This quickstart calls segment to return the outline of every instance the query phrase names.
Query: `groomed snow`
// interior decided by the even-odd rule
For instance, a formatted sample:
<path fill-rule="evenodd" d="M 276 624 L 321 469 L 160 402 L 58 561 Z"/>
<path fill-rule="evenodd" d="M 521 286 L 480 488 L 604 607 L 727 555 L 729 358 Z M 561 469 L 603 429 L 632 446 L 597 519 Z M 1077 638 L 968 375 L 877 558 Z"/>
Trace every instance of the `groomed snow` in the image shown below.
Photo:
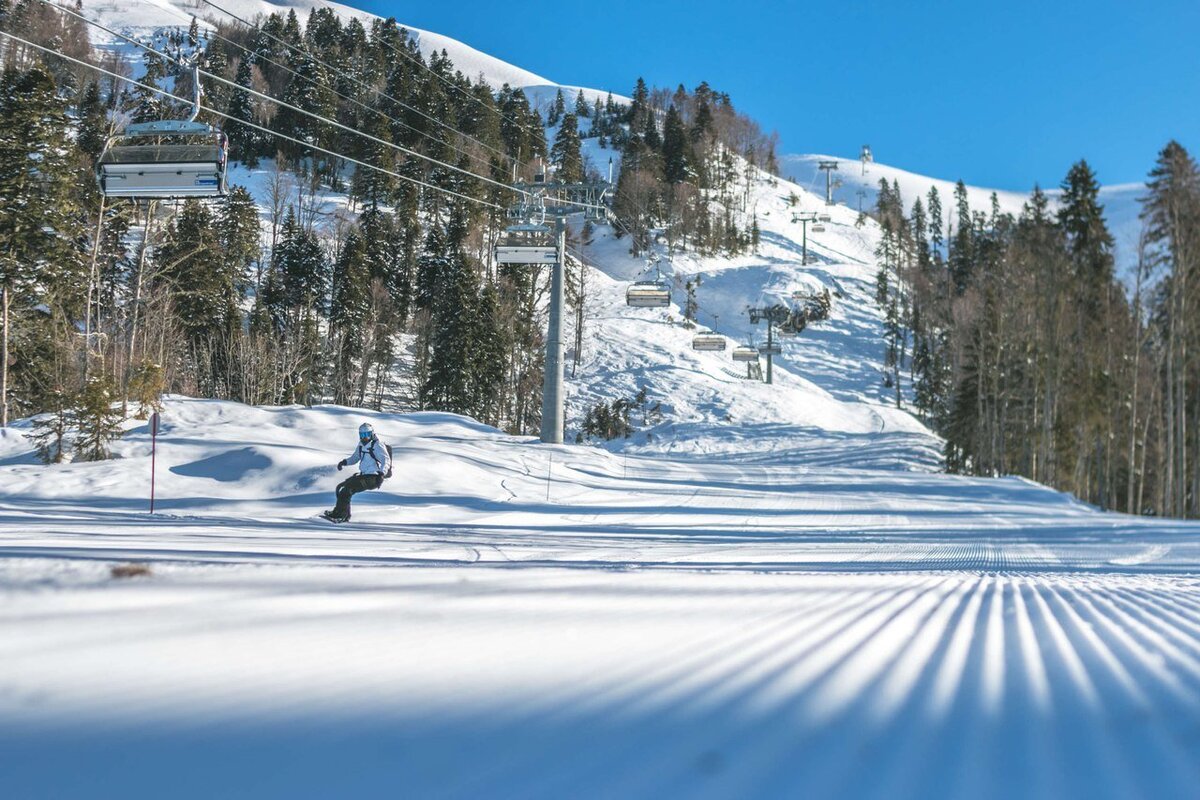
<path fill-rule="evenodd" d="M 1106 515 L 1027 481 L 969 479 L 919 472 L 740 462 L 719 456 L 649 457 L 515 439 L 451 414 L 383 415 L 336 407 L 266 409 L 172 397 L 159 444 L 159 516 L 145 514 L 149 438 L 144 424 L 129 431 L 116 462 L 38 467 L 18 433 L 5 436 L 0 461 L 0 772 L 9 797 L 323 797 L 386 793 L 418 797 L 1191 797 L 1200 776 L 1200 539 L 1197 525 Z M 337 528 L 311 517 L 330 502 L 335 469 L 364 418 L 396 447 L 397 478 L 356 502 L 354 522 Z M 150 565 L 150 576 L 116 580 L 109 568 L 131 561 Z"/>

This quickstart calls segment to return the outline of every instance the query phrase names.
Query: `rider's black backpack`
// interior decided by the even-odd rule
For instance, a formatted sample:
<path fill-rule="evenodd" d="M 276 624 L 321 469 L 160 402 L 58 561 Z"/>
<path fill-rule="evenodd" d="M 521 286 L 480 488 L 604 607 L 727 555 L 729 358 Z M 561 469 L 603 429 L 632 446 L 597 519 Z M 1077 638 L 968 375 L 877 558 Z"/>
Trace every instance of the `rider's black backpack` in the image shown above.
<path fill-rule="evenodd" d="M 384 446 L 389 459 L 389 467 L 386 473 L 383 477 L 383 479 L 388 479 L 392 477 L 393 473 L 393 451 L 391 445 L 385 444 Z"/>

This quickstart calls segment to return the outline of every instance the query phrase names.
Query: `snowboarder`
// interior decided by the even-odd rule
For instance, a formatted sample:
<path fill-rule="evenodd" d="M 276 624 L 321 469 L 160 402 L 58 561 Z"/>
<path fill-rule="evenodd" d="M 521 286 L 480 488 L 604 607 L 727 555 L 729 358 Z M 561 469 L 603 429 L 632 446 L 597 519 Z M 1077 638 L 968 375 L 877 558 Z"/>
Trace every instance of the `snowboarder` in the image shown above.
<path fill-rule="evenodd" d="M 333 510 L 324 512 L 323 517 L 335 522 L 349 522 L 351 498 L 356 493 L 380 488 L 384 479 L 391 476 L 392 459 L 390 447 L 381 442 L 368 422 L 359 426 L 359 443 L 355 450 L 349 457 L 338 462 L 337 468 L 340 472 L 346 465 L 361 464 L 359 472 L 338 485 L 336 492 L 337 501 Z"/>

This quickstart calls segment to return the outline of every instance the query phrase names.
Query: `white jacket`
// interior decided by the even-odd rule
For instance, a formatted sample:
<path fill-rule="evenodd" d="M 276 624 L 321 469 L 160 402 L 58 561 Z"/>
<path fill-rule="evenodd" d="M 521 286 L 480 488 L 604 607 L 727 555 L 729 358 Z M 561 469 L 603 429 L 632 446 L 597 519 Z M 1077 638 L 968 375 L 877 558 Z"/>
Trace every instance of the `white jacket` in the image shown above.
<path fill-rule="evenodd" d="M 352 454 L 344 461 L 348 466 L 361 462 L 360 474 L 373 474 L 386 475 L 391 465 L 387 450 L 377 436 L 365 445 L 360 443 Z"/>

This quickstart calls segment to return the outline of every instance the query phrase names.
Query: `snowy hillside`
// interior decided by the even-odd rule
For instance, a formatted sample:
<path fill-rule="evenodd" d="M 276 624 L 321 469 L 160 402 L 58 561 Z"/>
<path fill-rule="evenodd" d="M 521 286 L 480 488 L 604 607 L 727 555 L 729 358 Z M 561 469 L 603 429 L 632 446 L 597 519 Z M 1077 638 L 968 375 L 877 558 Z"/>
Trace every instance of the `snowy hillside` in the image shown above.
<path fill-rule="evenodd" d="M 926 196 L 931 187 L 936 187 L 946 208 L 953 196 L 956 181 L 929 177 L 877 162 L 866 164 L 865 172 L 859 159 L 812 154 L 781 156 L 780 163 L 782 172 L 810 190 L 824 194 L 825 175 L 817 169 L 818 162 L 828 160 L 839 161 L 839 168 L 834 177 L 842 183 L 834 191 L 834 201 L 857 210 L 861 201 L 863 209 L 873 209 L 880 179 L 899 184 L 905 207 L 909 208 L 915 198 Z M 1124 276 L 1130 276 L 1136 268 L 1137 248 L 1141 228 L 1139 198 L 1145 194 L 1145 185 L 1138 183 L 1103 186 L 1100 191 L 1100 201 L 1104 205 L 1106 219 L 1115 241 L 1118 268 Z M 991 197 L 994 191 L 1002 212 L 1019 215 L 1028 197 L 1027 193 L 990 189 L 967 185 L 968 202 L 973 209 L 988 212 L 991 207 Z M 1060 193 L 1057 184 L 1051 183 L 1040 187 L 1053 199 Z"/>
<path fill-rule="evenodd" d="M 894 395 L 882 384 L 882 319 L 873 297 L 876 224 L 855 227 L 856 213 L 844 208 L 825 208 L 823 200 L 802 187 L 758 173 L 750 190 L 750 206 L 762 231 L 759 253 L 731 259 L 680 254 L 662 268 L 672 283 L 674 307 L 664 310 L 627 308 L 623 297 L 627 284 L 647 273 L 646 261 L 628 257 L 628 240 L 614 240 L 610 229 L 603 229 L 585 255 L 602 272 L 595 278 L 596 293 L 588 305 L 580 373 L 567 383 L 572 396 L 568 418 L 577 424 L 587 407 L 601 400 L 634 396 L 642 386 L 666 411 L 667 423 L 652 429 L 652 442 L 639 435 L 631 445 L 638 452 L 722 452 L 742 458 L 765 457 L 778 461 L 920 469 L 938 467 L 940 444 L 910 413 L 894 408 Z M 830 320 L 812 325 L 798 337 L 781 340 L 782 354 L 774 359 L 774 385 L 745 380 L 745 368 L 729 359 L 734 345 L 765 343 L 765 325 L 752 326 L 746 308 L 795 303 L 794 292 L 819 293 L 827 288 L 834 300 Z M 726 336 L 730 347 L 723 354 L 691 351 L 692 330 L 683 326 L 684 282 L 700 278 L 697 294 L 700 327 Z M 828 211 L 833 219 L 821 233 L 808 233 L 808 266 L 803 265 L 800 225 L 792 221 L 794 211 Z"/>
<path fill-rule="evenodd" d="M 497 89 L 504 84 L 525 89 L 533 104 L 550 102 L 559 87 L 573 95 L 580 87 L 559 84 L 482 52 L 450 37 L 405 25 L 402 18 L 397 21 L 413 35 L 426 59 L 432 53 L 445 51 L 457 69 L 473 80 L 483 79 Z M 231 24 L 233 20 L 211 6 L 198 0 L 98 0 L 84 4 L 84 14 L 122 33 L 137 34 L 164 28 L 187 27 L 193 15 L 206 27 L 217 21 Z M 329 7 L 344 20 L 356 17 L 368 25 L 375 15 L 344 5 L 323 0 L 220 0 L 217 6 L 243 19 L 253 21 L 256 16 L 295 11 L 302 24 L 313 7 Z M 607 97 L 605 91 L 582 88 L 589 102 Z M 97 45 L 103 43 L 103 33 L 96 38 Z M 402 17 L 402 9 L 398 9 L 397 16 Z M 619 101 L 626 98 L 614 95 Z"/>

